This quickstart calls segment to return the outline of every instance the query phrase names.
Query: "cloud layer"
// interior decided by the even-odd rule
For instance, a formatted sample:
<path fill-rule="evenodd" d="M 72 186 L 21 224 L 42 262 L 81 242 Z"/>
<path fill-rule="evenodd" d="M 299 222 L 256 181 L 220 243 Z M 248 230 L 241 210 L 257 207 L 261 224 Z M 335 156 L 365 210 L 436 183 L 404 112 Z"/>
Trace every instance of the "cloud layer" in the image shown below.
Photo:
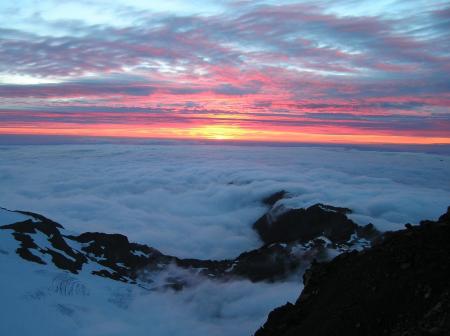
<path fill-rule="evenodd" d="M 235 257 L 243 251 L 259 246 L 260 242 L 250 226 L 266 210 L 261 203 L 262 198 L 282 189 L 291 192 L 292 198 L 285 200 L 286 206 L 303 207 L 319 202 L 348 207 L 355 211 L 353 218 L 360 224 L 373 223 L 383 230 L 400 228 L 406 223 L 439 216 L 446 208 L 450 200 L 449 156 L 415 153 L 396 153 L 334 148 L 184 145 L 179 143 L 162 145 L 89 145 L 23 146 L 0 146 L 0 206 L 12 209 L 23 209 L 41 213 L 65 225 L 68 230 L 81 231 L 119 232 L 127 235 L 134 241 L 146 243 L 164 252 L 182 257 L 215 258 Z"/>

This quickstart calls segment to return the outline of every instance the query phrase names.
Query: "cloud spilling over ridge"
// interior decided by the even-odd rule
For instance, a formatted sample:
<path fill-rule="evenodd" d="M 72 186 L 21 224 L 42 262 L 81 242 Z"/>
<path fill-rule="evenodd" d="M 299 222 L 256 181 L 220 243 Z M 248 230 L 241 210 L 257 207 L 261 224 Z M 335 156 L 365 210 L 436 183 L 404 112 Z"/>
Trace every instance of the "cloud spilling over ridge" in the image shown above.
<path fill-rule="evenodd" d="M 171 144 L 167 145 L 69 145 L 47 146 L 0 146 L 0 205 L 10 209 L 25 209 L 43 214 L 65 225 L 69 230 L 115 232 L 126 234 L 131 240 L 148 244 L 164 252 L 182 257 L 213 258 L 233 257 L 245 250 L 257 247 L 260 243 L 250 226 L 266 210 L 261 203 L 262 198 L 281 189 L 288 190 L 293 197 L 283 201 L 287 206 L 304 207 L 319 202 L 348 207 L 354 210 L 353 220 L 361 224 L 373 223 L 382 230 L 400 228 L 405 223 L 438 216 L 447 206 L 450 198 L 449 157 L 429 154 L 366 151 L 336 148 L 216 146 Z"/>

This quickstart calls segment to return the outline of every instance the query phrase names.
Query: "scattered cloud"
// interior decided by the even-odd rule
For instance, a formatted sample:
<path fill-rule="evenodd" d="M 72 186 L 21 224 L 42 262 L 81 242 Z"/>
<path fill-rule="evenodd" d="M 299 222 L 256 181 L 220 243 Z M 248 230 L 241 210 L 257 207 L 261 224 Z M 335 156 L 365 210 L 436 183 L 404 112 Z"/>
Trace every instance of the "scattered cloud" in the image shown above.
<path fill-rule="evenodd" d="M 32 16 L 36 29 L 32 30 L 18 20 L 0 25 L 0 97 L 5 105 L 14 108 L 16 119 L 14 126 L 20 128 L 20 119 L 27 116 L 27 111 L 47 107 L 73 107 L 75 99 L 84 99 L 83 113 L 90 116 L 89 123 L 102 118 L 95 110 L 100 100 L 110 108 L 125 107 L 170 109 L 168 122 L 179 114 L 179 107 L 201 106 L 206 110 L 214 110 L 233 118 L 233 124 L 248 128 L 260 127 L 252 113 L 262 113 L 265 129 L 286 129 L 285 121 L 272 115 L 285 110 L 294 118 L 310 113 L 336 112 L 354 114 L 382 114 L 392 118 L 390 123 L 359 126 L 345 118 L 339 120 L 348 133 L 357 134 L 363 131 L 376 135 L 395 135 L 399 129 L 408 129 L 407 135 L 448 139 L 448 131 L 440 128 L 431 115 L 438 112 L 448 118 L 449 95 L 447 23 L 448 5 L 433 1 L 415 9 L 416 15 L 410 15 L 416 4 L 389 3 L 390 12 L 385 10 L 386 3 L 374 4 L 366 2 L 337 1 L 301 2 L 282 1 L 275 5 L 272 1 L 226 1 L 214 6 L 203 3 L 200 7 L 175 5 L 160 11 L 134 3 L 125 6 L 120 2 L 113 3 L 105 13 L 110 23 L 85 15 L 69 21 L 60 11 L 49 20 L 47 11 L 53 13 L 50 6 L 36 6 L 37 16 Z M 327 134 L 329 119 L 325 118 L 313 130 L 294 122 L 290 126 L 298 132 Z M 125 116 L 113 122 L 118 125 L 132 121 L 145 123 L 145 118 Z M 58 117 L 50 115 L 40 126 L 60 122 L 60 129 L 66 127 Z M 13 6 L 4 10 L 17 13 L 16 17 L 31 19 L 21 10 Z M 83 13 L 84 4 L 72 4 L 79 12 Z M 103 3 L 89 4 L 99 11 Z M 11 120 L 0 115 L 0 121 L 7 124 Z M 18 77 L 24 82 L 20 85 L 14 82 Z M 408 117 L 421 120 L 408 122 Z M 200 13 L 197 8 L 204 8 L 206 12 Z M 212 115 L 209 123 L 217 122 Z M 23 130 L 30 126 L 24 121 Z M 178 123 L 184 123 L 185 114 Z"/>

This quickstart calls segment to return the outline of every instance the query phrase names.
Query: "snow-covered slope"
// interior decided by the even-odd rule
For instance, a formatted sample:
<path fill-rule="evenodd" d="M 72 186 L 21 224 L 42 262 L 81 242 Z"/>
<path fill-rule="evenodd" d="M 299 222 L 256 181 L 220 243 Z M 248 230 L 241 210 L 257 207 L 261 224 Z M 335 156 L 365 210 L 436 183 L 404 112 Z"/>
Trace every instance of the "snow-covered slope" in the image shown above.
<path fill-rule="evenodd" d="M 17 230 L 3 228 L 0 232 L 0 264 L 2 268 L 0 275 L 0 287 L 2 302 L 0 318 L 0 334 L 13 336 L 18 335 L 236 335 L 249 334 L 262 323 L 267 312 L 276 304 L 280 304 L 294 296 L 298 289 L 296 281 L 272 284 L 262 283 L 255 284 L 247 280 L 237 280 L 230 282 L 213 281 L 203 277 L 194 277 L 193 272 L 173 266 L 168 267 L 162 272 L 153 273 L 152 278 L 138 283 L 134 281 L 124 282 L 92 274 L 101 270 L 109 270 L 101 263 L 101 259 L 93 255 L 76 273 L 59 267 L 53 262 L 54 255 L 47 252 L 60 253 L 69 260 L 76 259 L 56 248 L 52 242 L 53 235 L 48 236 L 43 232 L 38 230 L 25 234 L 32 238 L 36 247 L 29 250 L 43 262 L 34 262 L 23 258 L 17 253 L 20 243 L 16 240 Z M 17 221 L 32 222 L 35 228 L 45 224 L 46 219 L 0 209 L 2 225 L 9 225 Z M 166 284 L 172 279 L 183 279 L 190 284 L 181 291 L 177 291 Z M 81 251 L 83 244 L 66 239 L 75 253 Z M 62 235 L 69 233 L 62 228 L 58 228 Z M 139 251 L 135 253 L 142 256 L 145 252 Z"/>

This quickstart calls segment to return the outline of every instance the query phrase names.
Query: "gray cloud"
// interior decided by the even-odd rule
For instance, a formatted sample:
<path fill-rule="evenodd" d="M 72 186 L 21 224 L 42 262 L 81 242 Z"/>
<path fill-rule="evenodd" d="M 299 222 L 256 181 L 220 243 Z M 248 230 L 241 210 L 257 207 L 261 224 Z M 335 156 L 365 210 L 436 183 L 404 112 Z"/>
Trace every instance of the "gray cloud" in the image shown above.
<path fill-rule="evenodd" d="M 242 95 L 255 94 L 259 92 L 260 90 L 260 85 L 257 83 L 252 83 L 252 85 L 249 85 L 244 87 L 240 87 L 229 84 L 222 84 L 214 88 L 213 91 L 216 93 L 227 95 Z"/>

